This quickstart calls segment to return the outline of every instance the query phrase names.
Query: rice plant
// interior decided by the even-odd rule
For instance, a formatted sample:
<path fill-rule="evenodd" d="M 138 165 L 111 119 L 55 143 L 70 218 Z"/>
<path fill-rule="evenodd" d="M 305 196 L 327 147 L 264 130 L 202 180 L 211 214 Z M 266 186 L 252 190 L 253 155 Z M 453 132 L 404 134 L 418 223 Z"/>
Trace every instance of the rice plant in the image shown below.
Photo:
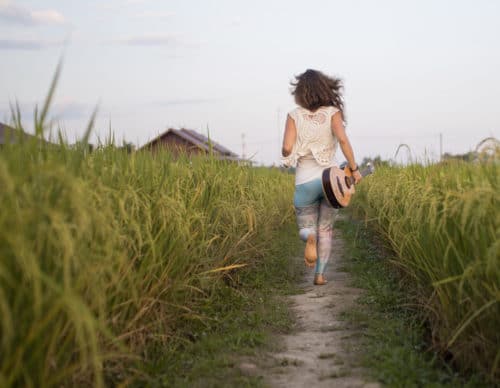
<path fill-rule="evenodd" d="M 429 166 L 413 165 L 406 167 L 381 168 L 374 176 L 367 179 L 359 188 L 354 205 L 365 213 L 368 220 L 380 230 L 397 254 L 394 264 L 405 271 L 411 281 L 420 306 L 424 310 L 431 327 L 433 346 L 451 355 L 454 363 L 463 369 L 481 371 L 497 382 L 500 376 L 500 195 L 498 162 L 491 161 L 482 163 L 470 163 L 454 161 Z"/>
<path fill-rule="evenodd" d="M 0 151 L 0 289 L 0 386 L 33 386 L 90 385 L 103 386 L 106 374 L 128 376 L 133 369 L 128 367 L 152 343 L 165 344 L 177 335 L 175 330 L 186 321 L 211 319 L 200 313 L 198 306 L 210 300 L 212 292 L 224 282 L 232 281 L 230 274 L 244 266 L 255 266 L 264 258 L 280 228 L 293 220 L 293 211 L 289 199 L 294 185 L 291 177 L 276 170 L 252 168 L 207 158 L 173 158 L 166 152 L 138 152 L 129 154 L 108 143 L 89 153 L 85 143 L 73 148 L 63 143 L 56 146 L 44 145 L 39 137 L 3 147 Z"/>

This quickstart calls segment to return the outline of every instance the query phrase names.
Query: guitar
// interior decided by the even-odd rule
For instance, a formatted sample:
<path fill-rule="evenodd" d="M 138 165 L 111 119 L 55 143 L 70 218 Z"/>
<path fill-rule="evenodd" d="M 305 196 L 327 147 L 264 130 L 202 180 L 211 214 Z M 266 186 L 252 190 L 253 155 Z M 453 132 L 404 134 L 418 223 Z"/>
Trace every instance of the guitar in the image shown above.
<path fill-rule="evenodd" d="M 350 169 L 347 165 L 347 162 L 343 162 L 339 167 L 334 166 L 324 169 L 322 175 L 322 186 L 325 197 L 330 205 L 335 208 L 343 208 L 348 206 L 352 196 L 355 192 L 354 178 Z M 369 163 L 366 168 L 361 171 L 360 172 L 363 177 L 373 173 L 375 168 Z"/>

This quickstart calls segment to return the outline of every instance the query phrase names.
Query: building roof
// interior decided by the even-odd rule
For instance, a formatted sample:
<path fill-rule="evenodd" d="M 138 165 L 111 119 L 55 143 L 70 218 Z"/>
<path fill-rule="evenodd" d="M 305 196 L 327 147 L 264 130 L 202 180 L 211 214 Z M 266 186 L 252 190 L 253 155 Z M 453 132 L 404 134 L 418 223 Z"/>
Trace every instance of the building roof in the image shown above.
<path fill-rule="evenodd" d="M 239 159 L 238 155 L 231 151 L 227 148 L 203 135 L 193 130 L 183 128 L 181 129 L 176 129 L 170 128 L 165 132 L 161 134 L 146 144 L 141 148 L 146 148 L 161 140 L 163 138 L 169 134 L 173 134 L 182 138 L 183 139 L 207 152 L 212 148 L 212 150 L 228 159 L 240 160 Z"/>
<path fill-rule="evenodd" d="M 19 137 L 22 136 L 30 137 L 33 135 L 26 134 L 26 133 L 14 128 L 2 123 L 0 123 L 0 144 L 6 144 L 7 142 L 11 143 L 15 143 L 17 142 Z"/>
<path fill-rule="evenodd" d="M 5 139 L 9 137 L 9 135 L 8 133 L 10 132 L 11 128 L 7 126 L 2 123 L 0 123 L 0 144 L 5 144 Z"/>
<path fill-rule="evenodd" d="M 15 128 L 2 123 L 0 123 L 0 145 L 6 144 L 7 142 L 10 144 L 18 143 L 20 139 L 28 140 L 29 139 L 33 139 L 37 137 L 33 135 L 28 133 L 20 129 Z M 40 141 L 47 144 L 53 144 L 45 140 Z"/>

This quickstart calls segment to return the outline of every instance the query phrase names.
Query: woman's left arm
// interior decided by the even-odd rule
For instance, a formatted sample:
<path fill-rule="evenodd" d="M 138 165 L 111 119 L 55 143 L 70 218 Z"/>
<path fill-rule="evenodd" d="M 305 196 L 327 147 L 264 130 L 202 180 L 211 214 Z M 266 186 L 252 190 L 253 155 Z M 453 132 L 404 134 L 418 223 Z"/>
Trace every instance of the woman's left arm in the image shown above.
<path fill-rule="evenodd" d="M 282 154 L 285 158 L 290 155 L 293 149 L 296 139 L 297 132 L 294 120 L 288 114 L 285 129 L 282 148 Z"/>
<path fill-rule="evenodd" d="M 360 183 L 362 176 L 359 170 L 359 167 L 355 161 L 354 153 L 352 147 L 348 138 L 346 134 L 341 112 L 337 112 L 332 116 L 331 123 L 332 133 L 337 139 L 339 143 L 341 149 L 343 153 L 347 160 L 349 167 L 351 170 L 356 183 Z"/>

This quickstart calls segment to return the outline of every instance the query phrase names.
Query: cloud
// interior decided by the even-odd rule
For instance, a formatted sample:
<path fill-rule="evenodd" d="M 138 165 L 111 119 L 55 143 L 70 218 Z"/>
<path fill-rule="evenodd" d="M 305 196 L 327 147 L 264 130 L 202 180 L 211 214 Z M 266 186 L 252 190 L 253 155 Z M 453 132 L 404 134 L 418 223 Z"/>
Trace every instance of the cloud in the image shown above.
<path fill-rule="evenodd" d="M 121 38 L 113 40 L 114 43 L 132 46 L 173 46 L 177 44 L 178 40 L 176 36 L 171 34 L 156 34 L 154 35 L 148 35 L 134 36 L 126 38 Z"/>
<path fill-rule="evenodd" d="M 63 45 L 63 41 L 53 41 L 38 39 L 4 39 L 0 39 L 0 50 L 28 50 L 30 51 L 39 50 L 51 47 Z"/>
<path fill-rule="evenodd" d="M 49 109 L 48 120 L 56 124 L 62 121 L 69 120 L 67 121 L 78 120 L 88 121 L 96 105 L 85 103 L 69 98 L 63 98 L 52 103 Z M 22 122 L 32 122 L 33 120 L 35 108 L 36 106 L 40 110 L 43 105 L 43 101 L 21 102 L 12 101 L 8 104 L 0 104 L 0 121 L 5 120 L 9 122 L 12 114 L 11 105 L 15 110 L 18 106 L 21 114 Z"/>
<path fill-rule="evenodd" d="M 123 2 L 117 3 L 100 3 L 95 6 L 101 11 L 113 12 L 114 16 L 121 14 L 134 19 L 158 19 L 162 20 L 171 18 L 177 15 L 176 13 L 171 11 L 151 10 L 144 6 L 139 6 L 146 2 L 143 0 L 130 0 L 123 4 Z"/>
<path fill-rule="evenodd" d="M 43 24 L 61 24 L 66 23 L 65 17 L 59 12 L 55 10 L 46 10 L 32 11 L 24 7 L 14 4 L 9 0 L 0 0 L 0 20 L 13 24 L 19 24 L 27 26 L 31 26 Z"/>
<path fill-rule="evenodd" d="M 65 17 L 62 14 L 57 11 L 53 10 L 46 10 L 42 11 L 35 11 L 31 12 L 32 18 L 36 21 L 41 24 L 64 24 L 66 21 Z"/>

